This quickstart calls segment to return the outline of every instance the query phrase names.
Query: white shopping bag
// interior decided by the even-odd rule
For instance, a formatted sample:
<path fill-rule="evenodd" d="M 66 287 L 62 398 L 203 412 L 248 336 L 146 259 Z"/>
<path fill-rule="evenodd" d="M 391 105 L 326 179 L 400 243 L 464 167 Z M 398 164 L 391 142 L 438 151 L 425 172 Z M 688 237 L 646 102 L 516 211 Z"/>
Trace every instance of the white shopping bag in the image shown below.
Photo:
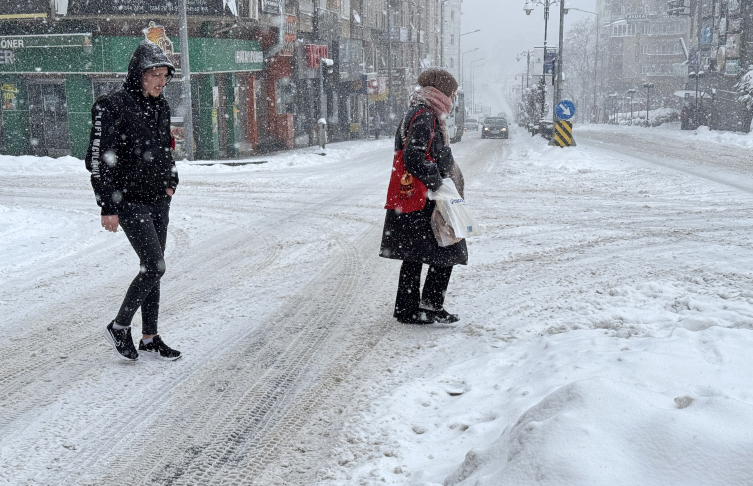
<path fill-rule="evenodd" d="M 436 201 L 436 209 L 441 213 L 443 220 L 453 228 L 455 238 L 467 238 L 473 236 L 480 236 L 481 232 L 475 220 L 468 209 L 464 199 L 460 196 L 453 181 L 449 179 L 443 179 L 443 185 L 436 191 L 429 191 L 428 194 L 429 199 Z M 443 243 L 438 237 L 438 242 Z"/>

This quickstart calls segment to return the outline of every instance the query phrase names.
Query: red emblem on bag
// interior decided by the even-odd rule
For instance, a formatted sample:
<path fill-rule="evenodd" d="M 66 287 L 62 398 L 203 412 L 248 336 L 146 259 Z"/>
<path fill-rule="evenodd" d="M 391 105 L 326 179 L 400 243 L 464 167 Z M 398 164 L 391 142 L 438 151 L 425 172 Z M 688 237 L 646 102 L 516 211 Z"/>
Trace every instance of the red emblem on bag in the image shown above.
<path fill-rule="evenodd" d="M 401 213 L 408 213 L 423 209 L 426 203 L 428 189 L 419 179 L 408 172 L 405 168 L 403 160 L 404 148 L 395 153 L 393 160 L 393 166 L 389 184 L 386 204 L 384 209 L 393 209 Z M 433 138 L 433 130 L 432 135 L 425 157 L 429 160 L 433 162 L 433 160 L 429 155 Z M 413 118 L 408 127 L 408 133 L 413 120 L 421 113 L 427 110 L 420 110 Z"/>

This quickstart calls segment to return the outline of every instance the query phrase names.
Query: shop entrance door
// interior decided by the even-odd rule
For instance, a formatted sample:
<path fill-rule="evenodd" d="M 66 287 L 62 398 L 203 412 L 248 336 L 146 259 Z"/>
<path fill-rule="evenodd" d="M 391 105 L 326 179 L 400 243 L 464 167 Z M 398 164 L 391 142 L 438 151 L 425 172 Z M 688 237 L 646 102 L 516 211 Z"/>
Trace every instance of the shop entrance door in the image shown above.
<path fill-rule="evenodd" d="M 70 154 L 70 143 L 66 96 L 64 80 L 31 81 L 28 86 L 29 92 L 29 126 L 31 147 L 34 155 L 41 156 L 60 157 Z"/>

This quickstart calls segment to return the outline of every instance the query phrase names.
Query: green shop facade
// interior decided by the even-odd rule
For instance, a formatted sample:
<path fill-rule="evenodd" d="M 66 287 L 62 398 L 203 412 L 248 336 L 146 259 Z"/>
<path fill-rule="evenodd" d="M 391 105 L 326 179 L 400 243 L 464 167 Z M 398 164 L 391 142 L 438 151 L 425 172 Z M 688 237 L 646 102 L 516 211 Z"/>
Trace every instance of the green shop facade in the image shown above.
<path fill-rule="evenodd" d="M 90 111 L 95 98 L 121 87 L 131 55 L 144 37 L 95 36 L 88 32 L 58 34 L 0 36 L 0 88 L 2 92 L 2 106 L 0 110 L 0 153 L 12 155 L 33 155 L 57 157 L 67 155 L 83 158 L 87 149 L 91 124 Z M 256 133 L 255 97 L 246 91 L 254 89 L 257 74 L 263 69 L 264 61 L 261 43 L 251 40 L 206 38 L 189 38 L 191 68 L 194 141 L 197 157 L 207 159 L 233 156 L 251 146 L 249 136 Z M 168 83 L 164 93 L 171 105 L 173 133 L 180 147 L 186 110 L 182 103 L 181 83 Z M 180 78 L 179 58 L 180 44 L 176 38 L 166 50 L 178 68 L 175 78 Z"/>

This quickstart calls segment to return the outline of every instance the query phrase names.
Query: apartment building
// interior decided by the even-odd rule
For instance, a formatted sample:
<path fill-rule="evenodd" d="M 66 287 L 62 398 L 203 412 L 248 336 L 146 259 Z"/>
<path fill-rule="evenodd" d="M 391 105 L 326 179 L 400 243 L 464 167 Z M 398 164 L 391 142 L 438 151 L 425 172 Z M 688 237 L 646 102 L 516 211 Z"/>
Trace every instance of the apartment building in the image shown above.
<path fill-rule="evenodd" d="M 674 93 L 684 88 L 687 75 L 687 61 L 690 32 L 690 19 L 686 16 L 668 16 L 668 0 L 597 0 L 597 19 L 599 42 L 599 90 L 601 98 L 598 102 L 601 113 L 609 113 L 615 110 L 624 111 L 629 89 L 636 89 L 634 107 L 645 109 L 647 90 L 643 88 L 643 84 L 653 84 L 650 94 L 651 108 L 664 107 L 682 107 L 683 99 Z"/>

